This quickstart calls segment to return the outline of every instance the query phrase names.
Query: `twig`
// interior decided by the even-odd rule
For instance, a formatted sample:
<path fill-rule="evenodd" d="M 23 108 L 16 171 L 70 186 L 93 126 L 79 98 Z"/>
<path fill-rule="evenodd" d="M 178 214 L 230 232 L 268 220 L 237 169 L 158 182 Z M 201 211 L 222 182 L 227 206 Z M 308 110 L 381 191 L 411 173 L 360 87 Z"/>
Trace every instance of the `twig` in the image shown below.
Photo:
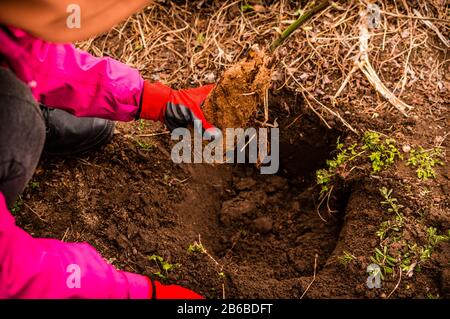
<path fill-rule="evenodd" d="M 450 46 L 448 39 L 444 37 L 437 27 L 429 21 L 424 19 L 422 20 L 421 20 L 426 26 L 435 32 L 438 37 L 443 43 L 448 49 Z M 420 12 L 415 9 L 412 11 L 418 16 L 421 18 L 423 18 L 423 17 L 420 13 Z"/>
<path fill-rule="evenodd" d="M 157 136 L 170 134 L 170 132 L 168 131 L 163 131 L 165 132 L 161 132 L 146 134 L 140 134 L 136 136 L 143 137 L 152 137 Z"/>
<path fill-rule="evenodd" d="M 266 88 L 264 92 L 264 98 L 263 102 L 264 106 L 264 119 L 265 117 L 264 123 L 267 123 L 269 119 L 269 87 L 266 87 Z"/>
<path fill-rule="evenodd" d="M 303 24 L 314 16 L 314 15 L 328 7 L 330 5 L 329 0 L 325 0 L 320 3 L 302 15 L 287 28 L 283 31 L 281 35 L 270 45 L 270 52 L 274 52 L 293 32 Z"/>
<path fill-rule="evenodd" d="M 223 271 L 224 266 L 220 264 L 216 260 L 210 253 L 206 250 L 201 242 L 201 236 L 199 233 L 199 238 L 198 243 L 202 248 L 202 252 L 208 256 L 220 269 L 219 273 Z M 222 282 L 222 296 L 224 300 L 226 298 L 225 291 L 225 284 L 226 283 Z"/>
<path fill-rule="evenodd" d="M 399 279 L 396 285 L 389 295 L 388 294 L 387 298 L 388 300 L 391 296 L 397 289 L 398 288 L 402 278 L 402 270 L 403 269 L 399 268 Z"/>
<path fill-rule="evenodd" d="M 445 140 L 450 134 L 450 132 L 449 132 L 445 134 L 441 140 L 436 146 L 438 148 L 440 148 Z"/>
<path fill-rule="evenodd" d="M 286 129 L 290 128 L 290 127 L 298 121 L 303 115 L 304 114 L 301 114 L 297 116 L 291 123 L 286 126 Z"/>
<path fill-rule="evenodd" d="M 325 125 L 327 128 L 331 130 L 332 128 L 328 123 L 314 108 L 311 104 L 306 96 L 303 91 L 301 92 L 308 106 L 319 118 Z"/>
<path fill-rule="evenodd" d="M 314 282 L 316 278 L 316 274 L 317 262 L 318 254 L 315 254 L 314 267 L 314 272 L 312 281 L 311 281 L 301 296 L 300 299 L 304 299 L 303 298 Z"/>
<path fill-rule="evenodd" d="M 335 94 L 333 98 L 333 100 L 335 103 L 338 96 L 339 96 L 348 83 L 353 74 L 353 73 L 357 71 L 358 67 L 355 65 L 344 80 L 340 87 Z"/>
<path fill-rule="evenodd" d="M 26 203 L 24 203 L 25 208 L 26 207 L 40 219 L 41 221 L 46 222 L 48 221 L 46 220 L 45 219 L 40 216 L 42 215 L 40 215 Z"/>
<path fill-rule="evenodd" d="M 61 242 L 64 242 L 67 235 L 70 229 L 70 227 L 68 227 L 64 233 L 62 239 L 61 237 Z"/>
<path fill-rule="evenodd" d="M 336 117 L 348 128 L 353 132 L 358 135 L 358 131 L 351 126 L 340 114 L 332 110 L 319 101 L 307 90 L 303 86 L 300 82 L 295 79 L 295 77 L 294 76 L 294 81 L 301 87 L 303 91 L 308 93 L 309 96 L 317 103 L 329 113 Z"/>
<path fill-rule="evenodd" d="M 326 202 L 329 215 L 331 216 L 333 213 L 337 213 L 339 211 L 337 210 L 332 210 L 330 207 L 329 203 L 332 192 L 334 186 L 332 186 L 329 193 L 328 194 L 327 198 L 327 202 Z"/>
<path fill-rule="evenodd" d="M 360 52 L 358 56 L 359 57 L 355 62 L 373 87 L 396 108 L 405 116 L 407 117 L 407 110 L 411 110 L 413 107 L 405 103 L 394 95 L 383 83 L 376 72 L 373 68 L 369 60 L 368 55 L 368 41 L 370 37 L 368 29 L 367 13 L 363 10 L 361 13 L 361 19 L 359 27 L 360 31 Z"/>
<path fill-rule="evenodd" d="M 390 12 L 384 11 L 379 11 L 382 13 L 388 16 L 391 16 L 399 18 L 413 19 L 424 20 L 435 21 L 443 23 L 449 24 L 450 22 L 449 20 L 431 17 L 415 16 L 409 15 L 395 14 Z"/>

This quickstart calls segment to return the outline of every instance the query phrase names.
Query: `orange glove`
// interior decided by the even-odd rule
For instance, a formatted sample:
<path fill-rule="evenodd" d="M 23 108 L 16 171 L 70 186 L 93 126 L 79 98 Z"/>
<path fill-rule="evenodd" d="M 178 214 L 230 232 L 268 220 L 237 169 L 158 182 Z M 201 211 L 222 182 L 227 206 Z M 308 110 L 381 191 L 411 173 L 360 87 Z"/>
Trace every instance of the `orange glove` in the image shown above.
<path fill-rule="evenodd" d="M 145 81 L 143 90 L 141 104 L 140 118 L 162 122 L 171 130 L 181 127 L 186 127 L 190 124 L 194 124 L 194 121 L 201 121 L 202 127 L 205 132 L 206 137 L 211 138 L 221 137 L 221 132 L 206 120 L 201 110 L 201 106 L 215 85 L 208 85 L 193 89 L 179 90 L 174 90 L 167 86 L 160 83 L 152 83 Z"/>

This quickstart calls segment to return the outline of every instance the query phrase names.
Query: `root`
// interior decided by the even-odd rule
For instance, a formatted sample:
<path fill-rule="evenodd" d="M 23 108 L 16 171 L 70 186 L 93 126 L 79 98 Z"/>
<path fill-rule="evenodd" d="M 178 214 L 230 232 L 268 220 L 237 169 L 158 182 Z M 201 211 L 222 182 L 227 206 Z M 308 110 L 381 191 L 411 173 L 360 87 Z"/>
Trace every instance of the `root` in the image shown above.
<path fill-rule="evenodd" d="M 267 67 L 268 59 L 264 53 L 257 51 L 247 59 L 240 62 L 230 68 L 223 74 L 222 78 L 216 87 L 210 94 L 204 104 L 203 111 L 205 118 L 222 130 L 229 128 L 245 128 L 250 122 L 251 118 L 255 116 L 258 105 L 264 104 L 264 114 L 265 122 L 268 122 L 268 103 L 267 98 L 271 77 L 271 72 Z"/>
<path fill-rule="evenodd" d="M 318 254 L 315 255 L 314 265 L 314 269 L 313 278 L 312 280 L 303 293 L 300 298 L 300 299 L 304 299 L 303 298 L 314 282 L 316 278 L 316 274 L 317 264 Z"/>
<path fill-rule="evenodd" d="M 408 116 L 407 111 L 412 109 L 412 106 L 405 103 L 394 95 L 383 83 L 376 72 L 373 68 L 369 60 L 368 55 L 369 48 L 368 43 L 370 36 L 368 30 L 368 20 L 366 11 L 362 10 L 360 13 L 361 19 L 359 27 L 360 31 L 359 41 L 360 43 L 360 51 L 355 62 L 355 63 L 366 77 L 370 83 L 375 89 L 379 93 L 385 98 L 397 109 L 405 116 Z"/>

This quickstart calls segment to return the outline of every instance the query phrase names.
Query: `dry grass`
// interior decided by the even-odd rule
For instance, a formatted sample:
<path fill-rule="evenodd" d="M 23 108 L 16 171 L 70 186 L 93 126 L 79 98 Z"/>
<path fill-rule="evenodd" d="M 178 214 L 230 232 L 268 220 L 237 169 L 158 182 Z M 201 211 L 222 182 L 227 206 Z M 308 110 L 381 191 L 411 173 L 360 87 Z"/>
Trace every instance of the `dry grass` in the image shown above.
<path fill-rule="evenodd" d="M 398 112 L 406 115 L 428 108 L 437 103 L 447 103 L 446 98 L 450 89 L 448 43 L 450 22 L 445 0 L 421 1 L 374 1 L 381 9 L 381 25 L 376 29 L 366 29 L 367 42 L 361 45 L 361 12 L 365 11 L 368 1 L 338 1 L 308 22 L 274 53 L 274 63 L 273 90 L 286 88 L 299 92 L 313 111 L 328 125 L 335 118 L 355 132 L 347 118 L 356 114 L 374 118 L 385 112 Z M 109 55 L 138 68 L 147 79 L 162 81 L 175 87 L 195 86 L 216 82 L 224 70 L 246 55 L 251 47 L 257 45 L 262 49 L 268 48 L 272 40 L 297 17 L 298 10 L 306 8 L 289 0 L 276 1 L 261 1 L 251 10 L 245 12 L 241 11 L 241 1 L 158 1 L 102 36 L 83 42 L 78 46 L 97 55 Z"/>

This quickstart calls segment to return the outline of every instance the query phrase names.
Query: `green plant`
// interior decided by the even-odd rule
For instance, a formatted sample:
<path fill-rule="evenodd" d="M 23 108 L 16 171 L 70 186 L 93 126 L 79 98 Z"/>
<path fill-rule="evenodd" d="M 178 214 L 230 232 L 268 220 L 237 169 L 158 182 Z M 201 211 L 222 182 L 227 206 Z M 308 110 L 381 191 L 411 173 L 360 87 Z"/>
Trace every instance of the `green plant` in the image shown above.
<path fill-rule="evenodd" d="M 278 47 L 282 45 L 287 38 L 297 29 L 306 22 L 310 20 L 314 16 L 332 4 L 327 0 L 323 0 L 307 11 L 303 13 L 291 24 L 282 32 L 278 38 L 274 40 L 270 46 L 270 52 L 274 52 Z"/>
<path fill-rule="evenodd" d="M 21 208 L 23 204 L 23 201 L 21 196 L 19 196 L 16 201 L 14 205 L 11 210 L 11 212 L 15 214 L 19 212 L 20 212 Z"/>
<path fill-rule="evenodd" d="M 439 242 L 444 241 L 450 240 L 450 230 L 448 231 L 448 235 L 438 235 L 437 233 L 437 229 L 433 227 L 429 227 L 427 230 L 428 238 L 428 245 L 432 246 L 432 247 L 436 246 Z"/>
<path fill-rule="evenodd" d="M 345 148 L 343 143 L 341 143 L 338 137 L 336 144 L 337 155 L 332 159 L 326 161 L 327 167 L 326 169 L 320 169 L 316 171 L 316 180 L 318 185 L 321 185 L 321 195 L 326 194 L 330 189 L 329 185 L 335 175 L 339 175 L 342 177 L 346 177 L 354 168 L 347 169 L 348 163 L 354 160 L 366 152 L 365 151 L 357 152 L 357 143 L 353 144 L 347 148 Z"/>
<path fill-rule="evenodd" d="M 242 4 L 240 8 L 242 12 L 252 11 L 254 9 L 253 6 L 247 3 L 243 4 Z"/>
<path fill-rule="evenodd" d="M 440 295 L 439 294 L 433 295 L 432 293 L 428 292 L 427 295 L 427 299 L 440 299 Z"/>
<path fill-rule="evenodd" d="M 392 196 L 392 189 L 388 190 L 385 186 L 379 190 L 383 198 L 382 205 L 388 207 L 388 212 L 395 213 L 395 217 L 381 223 L 376 235 L 381 239 L 381 249 L 375 248 L 375 254 L 370 258 L 373 262 L 379 265 L 382 270 L 382 274 L 392 274 L 395 268 L 398 268 L 409 276 L 411 276 L 413 271 L 419 272 L 421 264 L 430 258 L 436 245 L 440 242 L 450 240 L 450 229 L 445 235 L 438 234 L 437 229 L 433 227 L 426 228 L 427 237 L 426 244 L 422 246 L 412 240 L 406 241 L 403 237 L 403 231 L 406 224 L 417 227 L 417 220 L 410 216 L 404 216 L 401 212 L 402 205 L 398 204 L 398 200 Z M 391 256 L 388 252 L 388 247 L 391 247 Z"/>
<path fill-rule="evenodd" d="M 426 180 L 430 178 L 435 178 L 436 174 L 433 167 L 437 165 L 443 165 L 443 163 L 440 159 L 442 156 L 440 148 L 436 148 L 429 150 L 424 150 L 421 146 L 416 150 L 411 150 L 409 158 L 406 165 L 411 166 L 417 167 L 416 171 L 418 179 Z"/>
<path fill-rule="evenodd" d="M 32 190 L 38 190 L 40 186 L 39 182 L 33 180 L 29 182 L 28 187 Z"/>
<path fill-rule="evenodd" d="M 168 277 L 168 272 L 173 270 L 179 267 L 181 265 L 179 264 L 172 264 L 164 260 L 164 258 L 160 256 L 157 255 L 153 255 L 148 257 L 149 260 L 153 261 L 157 264 L 160 269 L 160 271 L 156 272 L 153 274 L 163 279 L 167 279 Z"/>
<path fill-rule="evenodd" d="M 397 263 L 397 260 L 393 257 L 388 254 L 388 247 L 386 246 L 382 246 L 383 250 L 382 252 L 379 248 L 375 248 L 375 252 L 374 256 L 371 256 L 371 260 L 379 266 L 382 270 L 381 278 L 384 279 L 384 275 L 393 273 L 393 270 Z"/>
<path fill-rule="evenodd" d="M 343 255 L 338 257 L 340 263 L 347 267 L 356 257 L 350 253 L 346 251 L 343 251 Z"/>
<path fill-rule="evenodd" d="M 201 45 L 205 42 L 206 38 L 204 33 L 202 32 L 203 33 L 199 33 L 196 39 L 197 43 L 197 45 Z"/>
<path fill-rule="evenodd" d="M 400 263 L 400 267 L 403 272 L 408 273 L 411 269 L 412 262 L 410 257 L 409 256 L 409 252 L 407 252 L 402 258 Z"/>
<path fill-rule="evenodd" d="M 217 273 L 218 278 L 222 281 L 222 285 L 223 297 L 225 300 L 225 283 L 226 275 L 224 271 L 223 270 L 223 265 L 219 264 L 215 258 L 208 252 L 201 242 L 201 239 L 199 234 L 199 240 L 194 242 L 193 244 L 189 244 L 187 251 L 190 253 L 200 253 L 205 255 L 218 267 L 220 267 Z"/>
<path fill-rule="evenodd" d="M 189 245 L 187 251 L 190 253 L 205 253 L 206 251 L 202 244 L 200 243 L 194 242 L 194 243 Z"/>
<path fill-rule="evenodd" d="M 335 174 L 326 169 L 320 169 L 316 171 L 316 180 L 318 185 L 321 185 L 321 194 L 327 193 L 329 190 L 329 184 L 331 180 L 331 179 Z"/>
<path fill-rule="evenodd" d="M 387 138 L 383 141 L 380 133 L 369 131 L 364 134 L 363 139 L 363 144 L 362 149 L 370 151 L 369 158 L 371 162 L 373 172 L 375 173 L 379 172 L 383 169 L 387 168 L 393 164 L 396 158 L 402 159 L 402 156 L 396 146 L 395 139 Z"/>
<path fill-rule="evenodd" d="M 375 234 L 381 239 L 379 240 L 384 240 L 390 232 L 400 232 L 402 227 L 403 227 L 403 223 L 402 220 L 394 219 L 396 220 L 388 220 L 381 223 L 378 230 Z"/>
<path fill-rule="evenodd" d="M 385 186 L 379 189 L 379 190 L 384 199 L 381 203 L 382 205 L 387 206 L 388 206 L 388 212 L 393 212 L 396 214 L 400 221 L 404 218 L 403 217 L 400 213 L 400 209 L 404 207 L 398 203 L 398 200 L 392 196 L 393 189 L 388 190 Z"/>
<path fill-rule="evenodd" d="M 420 247 L 420 260 L 425 261 L 432 257 L 431 256 L 434 250 L 436 245 L 443 241 L 447 241 L 450 240 L 450 230 L 448 231 L 448 235 L 438 235 L 437 233 L 437 229 L 433 227 L 429 227 L 428 229 L 427 227 L 427 243 L 424 247 Z"/>
<path fill-rule="evenodd" d="M 370 153 L 367 157 L 371 164 L 372 172 L 376 173 L 392 165 L 397 158 L 402 159 L 402 156 L 396 146 L 395 140 L 390 138 L 382 138 L 382 134 L 372 131 L 366 131 L 362 139 L 362 144 L 355 143 L 346 148 L 338 137 L 336 145 L 337 154 L 334 158 L 326 161 L 327 167 L 316 171 L 316 178 L 317 184 L 321 186 L 321 196 L 329 195 L 332 189 L 331 184 L 335 176 L 346 178 L 356 166 L 351 166 L 350 162 L 362 157 L 366 153 Z"/>
<path fill-rule="evenodd" d="M 142 119 L 140 119 L 136 122 L 137 124 L 137 129 L 140 131 L 144 130 L 146 126 L 146 121 Z"/>
<path fill-rule="evenodd" d="M 136 140 L 136 143 L 137 147 L 141 149 L 141 150 L 148 151 L 152 149 L 153 147 L 153 145 L 149 143 L 142 141 Z"/>

